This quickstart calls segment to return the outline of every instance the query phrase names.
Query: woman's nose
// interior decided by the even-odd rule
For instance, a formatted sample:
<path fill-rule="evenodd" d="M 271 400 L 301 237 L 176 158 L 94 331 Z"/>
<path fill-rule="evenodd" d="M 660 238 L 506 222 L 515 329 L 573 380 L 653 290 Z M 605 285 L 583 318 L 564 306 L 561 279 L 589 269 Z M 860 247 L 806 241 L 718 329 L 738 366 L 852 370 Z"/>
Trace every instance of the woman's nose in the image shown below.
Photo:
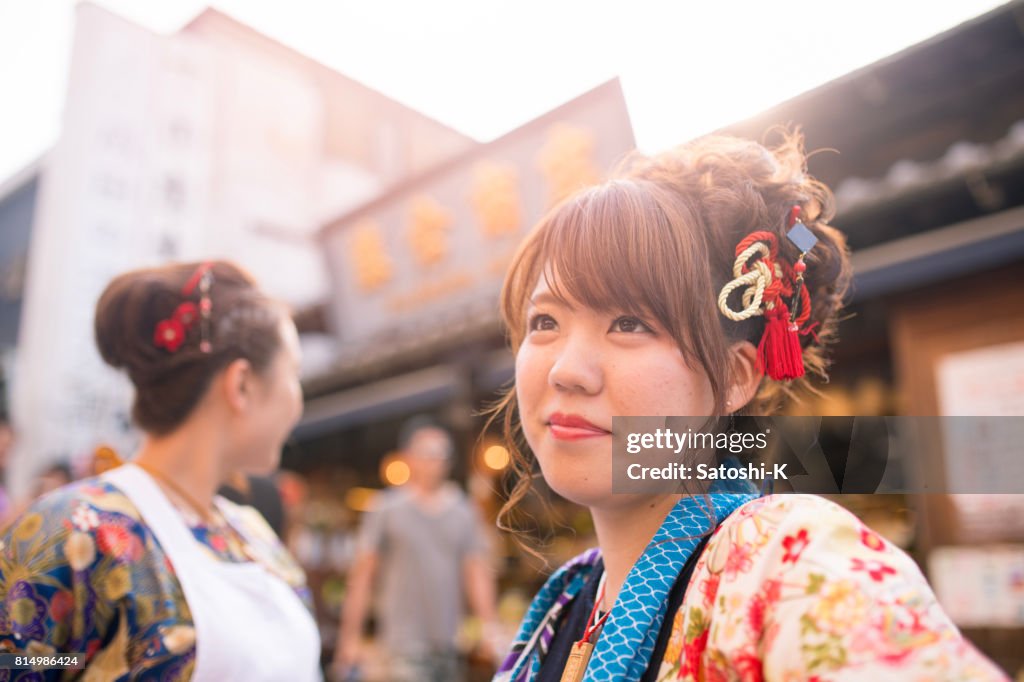
<path fill-rule="evenodd" d="M 601 390 L 603 379 L 603 373 L 601 365 L 601 356 L 599 350 L 580 333 L 569 337 L 560 347 L 549 373 L 549 385 L 558 390 L 595 394 Z"/>

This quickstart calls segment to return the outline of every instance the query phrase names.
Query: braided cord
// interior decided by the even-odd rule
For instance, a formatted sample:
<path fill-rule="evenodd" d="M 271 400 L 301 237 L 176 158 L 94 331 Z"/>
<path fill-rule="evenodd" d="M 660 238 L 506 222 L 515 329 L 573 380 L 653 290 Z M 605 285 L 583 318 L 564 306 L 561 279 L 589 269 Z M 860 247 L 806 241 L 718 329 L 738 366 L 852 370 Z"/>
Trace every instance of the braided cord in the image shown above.
<path fill-rule="evenodd" d="M 723 315 L 734 321 L 741 321 L 764 314 L 761 306 L 767 295 L 766 309 L 775 308 L 774 300 L 778 298 L 781 282 L 781 270 L 777 264 L 770 262 L 774 244 L 774 236 L 767 233 L 752 233 L 737 248 L 737 257 L 733 265 L 734 278 L 723 287 L 718 298 L 718 306 Z M 732 292 L 741 287 L 746 287 L 742 295 L 743 308 L 737 312 L 729 308 L 728 299 Z M 751 240 L 755 236 L 764 236 L 773 238 L 770 243 Z M 756 261 L 749 262 L 755 256 L 761 256 Z"/>

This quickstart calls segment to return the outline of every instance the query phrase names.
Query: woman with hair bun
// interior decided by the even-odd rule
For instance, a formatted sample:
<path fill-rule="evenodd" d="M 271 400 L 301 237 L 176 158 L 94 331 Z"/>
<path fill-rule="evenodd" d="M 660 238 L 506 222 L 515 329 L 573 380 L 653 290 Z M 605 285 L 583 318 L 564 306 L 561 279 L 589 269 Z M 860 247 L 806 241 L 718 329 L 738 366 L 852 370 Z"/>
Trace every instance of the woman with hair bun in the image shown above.
<path fill-rule="evenodd" d="M 658 156 L 635 159 L 604 184 L 581 190 L 551 210 L 525 240 L 512 263 L 500 302 L 515 357 L 515 383 L 494 411 L 504 426 L 516 482 L 502 513 L 503 526 L 527 493 L 537 469 L 554 492 L 590 510 L 599 545 L 557 569 L 534 599 L 495 681 L 814 680 L 1003 680 L 1005 676 L 965 640 L 943 612 L 913 560 L 836 504 L 811 495 L 767 495 L 735 483 L 713 484 L 706 494 L 615 494 L 612 488 L 612 417 L 766 415 L 781 407 L 811 374 L 825 375 L 827 345 L 835 339 L 837 315 L 851 277 L 845 238 L 827 223 L 834 213 L 830 190 L 808 176 L 800 136 L 787 134 L 776 149 L 729 137 L 708 136 Z"/>
<path fill-rule="evenodd" d="M 64 653 L 82 653 L 85 679 L 236 680 L 318 680 L 320 645 L 303 572 L 255 510 L 232 504 L 214 493 L 233 471 L 267 474 L 278 466 L 281 447 L 302 412 L 298 334 L 285 306 L 263 295 L 250 275 L 229 262 L 166 265 L 122 274 L 110 283 L 99 300 L 95 318 L 96 343 L 105 362 L 127 373 L 135 388 L 132 416 L 146 437 L 134 460 L 94 478 L 71 484 L 40 499 L 8 528 L 0 540 L 0 652 L 45 656 Z M 0 679 L 67 679 L 84 672 L 53 670 L 0 670 Z"/>

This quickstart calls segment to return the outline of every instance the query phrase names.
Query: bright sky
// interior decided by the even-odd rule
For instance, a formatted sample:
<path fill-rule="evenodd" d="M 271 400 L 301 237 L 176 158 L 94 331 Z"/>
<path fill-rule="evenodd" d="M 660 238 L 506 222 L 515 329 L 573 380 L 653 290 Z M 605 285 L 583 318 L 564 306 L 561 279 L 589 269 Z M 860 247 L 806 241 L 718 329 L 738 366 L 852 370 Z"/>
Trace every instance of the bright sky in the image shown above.
<path fill-rule="evenodd" d="M 640 148 L 651 152 L 752 115 L 790 97 L 892 53 L 1002 4 L 999 0 L 802 0 L 689 2 L 685 0 L 634 0 L 630 3 L 593 0 L 221 0 L 214 5 L 234 17 L 340 71 L 481 141 L 493 139 L 613 76 L 620 75 Z M 73 26 L 73 0 L 0 0 L 0 182 L 44 151 L 58 136 Z M 201 0 L 95 0 L 100 5 L 157 32 L 173 32 L 207 4 Z"/>

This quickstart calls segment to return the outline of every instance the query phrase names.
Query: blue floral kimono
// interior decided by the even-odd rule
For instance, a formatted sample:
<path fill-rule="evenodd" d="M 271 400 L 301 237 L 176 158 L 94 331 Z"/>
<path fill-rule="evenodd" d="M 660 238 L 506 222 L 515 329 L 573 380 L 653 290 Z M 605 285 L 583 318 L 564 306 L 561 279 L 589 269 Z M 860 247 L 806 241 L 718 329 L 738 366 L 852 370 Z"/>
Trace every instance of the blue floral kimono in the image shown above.
<path fill-rule="evenodd" d="M 173 681 L 190 679 L 195 657 L 195 635 L 191 613 L 171 562 L 131 501 L 116 486 L 99 478 L 74 483 L 43 497 L 0 534 L 0 653 L 25 653 L 42 657 L 59 653 L 85 653 L 88 674 L 95 679 L 122 680 L 138 678 Z M 243 548 L 236 535 L 207 527 L 194 513 L 180 509 L 200 545 L 218 560 L 233 562 L 257 560 L 287 581 L 311 609 L 311 601 L 304 574 L 256 510 L 220 499 L 219 505 L 227 520 L 246 541 Z M 75 679 L 84 673 L 80 669 L 38 671 L 0 669 L 0 682 Z"/>

